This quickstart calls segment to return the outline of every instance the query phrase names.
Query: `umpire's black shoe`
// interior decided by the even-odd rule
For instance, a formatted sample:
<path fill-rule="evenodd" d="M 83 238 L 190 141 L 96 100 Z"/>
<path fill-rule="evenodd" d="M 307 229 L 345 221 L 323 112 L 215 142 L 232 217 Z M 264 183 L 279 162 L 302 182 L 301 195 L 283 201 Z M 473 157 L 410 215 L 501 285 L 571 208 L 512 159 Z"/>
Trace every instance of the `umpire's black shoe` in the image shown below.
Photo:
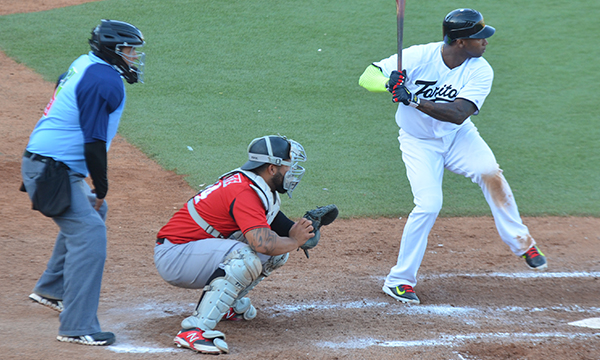
<path fill-rule="evenodd" d="M 402 302 L 414 304 L 420 304 L 420 300 L 415 293 L 413 287 L 409 285 L 401 285 L 394 287 L 388 287 L 384 285 L 382 289 L 383 291 L 397 300 Z"/>
<path fill-rule="evenodd" d="M 59 312 L 62 312 L 64 308 L 61 300 L 57 300 L 44 297 L 35 293 L 29 294 L 29 298 L 33 301 Z"/>
<path fill-rule="evenodd" d="M 547 270 L 547 261 L 545 256 L 539 249 L 535 244 L 521 256 L 526 260 L 526 264 L 532 269 L 539 270 Z"/>
<path fill-rule="evenodd" d="M 74 336 L 58 335 L 57 340 L 64 342 L 69 342 L 81 344 L 85 345 L 100 346 L 105 346 L 110 345 L 114 343 L 116 339 L 115 335 L 111 332 L 99 332 L 94 334 L 86 335 Z"/>

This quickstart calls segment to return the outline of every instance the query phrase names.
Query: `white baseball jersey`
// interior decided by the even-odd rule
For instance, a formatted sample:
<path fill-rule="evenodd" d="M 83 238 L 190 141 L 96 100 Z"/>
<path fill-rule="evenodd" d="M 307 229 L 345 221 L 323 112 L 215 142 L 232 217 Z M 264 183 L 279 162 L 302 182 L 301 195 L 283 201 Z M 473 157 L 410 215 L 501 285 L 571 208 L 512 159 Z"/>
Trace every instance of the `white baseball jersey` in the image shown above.
<path fill-rule="evenodd" d="M 453 69 L 447 67 L 442 58 L 442 50 L 443 42 L 436 42 L 423 45 L 415 45 L 403 50 L 403 67 L 407 73 L 406 87 L 419 98 L 437 102 L 451 102 L 458 98 L 467 99 L 477 106 L 477 113 L 491 89 L 493 78 L 493 70 L 487 61 L 482 57 L 468 59 L 459 66 Z M 470 121 L 470 117 L 461 125 L 440 121 L 412 107 L 400 105 L 396 113 L 396 121 L 399 127 L 412 136 L 422 139 L 440 138 L 453 132 Z M 385 76 L 389 77 L 392 71 L 397 70 L 397 53 L 389 58 L 373 63 L 380 68 Z"/>

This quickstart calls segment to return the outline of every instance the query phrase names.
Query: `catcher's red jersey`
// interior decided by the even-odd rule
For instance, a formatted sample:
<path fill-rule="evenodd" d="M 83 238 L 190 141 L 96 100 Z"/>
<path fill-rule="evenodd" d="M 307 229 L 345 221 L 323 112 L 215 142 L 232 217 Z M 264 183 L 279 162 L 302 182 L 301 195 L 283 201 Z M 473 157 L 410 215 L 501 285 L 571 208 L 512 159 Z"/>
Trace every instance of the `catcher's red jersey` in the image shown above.
<path fill-rule="evenodd" d="M 235 173 L 226 178 L 222 179 L 199 193 L 194 198 L 195 208 L 200 216 L 225 237 L 240 229 L 244 234 L 250 230 L 263 227 L 270 228 L 265 213 L 265 209 L 257 193 L 250 186 L 253 182 L 241 173 Z M 173 216 L 166 225 L 162 227 L 157 236 L 159 238 L 166 238 L 173 243 L 184 243 L 202 239 L 213 238 L 197 224 L 188 212 L 186 204 L 177 212 Z"/>

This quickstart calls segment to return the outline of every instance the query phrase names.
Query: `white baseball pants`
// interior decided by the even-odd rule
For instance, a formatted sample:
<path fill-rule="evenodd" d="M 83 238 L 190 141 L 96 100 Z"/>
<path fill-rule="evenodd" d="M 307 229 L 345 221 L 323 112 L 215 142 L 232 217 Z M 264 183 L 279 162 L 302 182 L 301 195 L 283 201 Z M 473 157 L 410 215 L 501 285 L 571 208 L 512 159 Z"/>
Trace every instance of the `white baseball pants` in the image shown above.
<path fill-rule="evenodd" d="M 400 147 L 414 198 L 414 207 L 408 218 L 403 231 L 397 263 L 391 270 L 385 281 L 385 286 L 393 287 L 403 284 L 415 286 L 417 282 L 417 273 L 420 266 L 426 249 L 428 236 L 441 209 L 443 200 L 442 187 L 444 168 L 469 178 L 480 186 L 489 205 L 500 237 L 516 255 L 521 255 L 536 243 L 530 235 L 528 228 L 523 224 L 511 190 L 500 169 L 493 153 L 472 123 L 468 121 L 461 126 L 459 130 L 452 134 L 439 139 L 418 139 L 408 134 L 401 129 L 399 135 Z"/>

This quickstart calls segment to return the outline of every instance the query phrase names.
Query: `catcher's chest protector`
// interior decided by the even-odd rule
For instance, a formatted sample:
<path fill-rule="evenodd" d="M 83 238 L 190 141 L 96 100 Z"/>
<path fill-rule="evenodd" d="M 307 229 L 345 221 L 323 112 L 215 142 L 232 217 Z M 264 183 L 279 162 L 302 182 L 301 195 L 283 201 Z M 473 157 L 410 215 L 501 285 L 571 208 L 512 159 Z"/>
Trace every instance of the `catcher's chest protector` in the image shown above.
<path fill-rule="evenodd" d="M 266 216 L 268 224 L 271 224 L 280 209 L 281 200 L 278 193 L 273 193 L 268 185 L 262 177 L 252 172 L 243 170 L 238 168 L 226 174 L 221 177 L 222 178 L 231 174 L 235 172 L 241 172 L 251 180 L 255 185 L 250 185 L 252 188 L 258 195 L 262 202 L 266 212 Z"/>

